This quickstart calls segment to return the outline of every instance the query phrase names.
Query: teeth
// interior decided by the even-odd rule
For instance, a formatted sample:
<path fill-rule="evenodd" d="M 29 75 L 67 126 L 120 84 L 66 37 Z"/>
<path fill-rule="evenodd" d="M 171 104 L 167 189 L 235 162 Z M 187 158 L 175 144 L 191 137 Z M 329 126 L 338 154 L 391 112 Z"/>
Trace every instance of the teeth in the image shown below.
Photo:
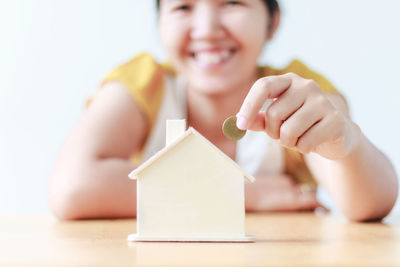
<path fill-rule="evenodd" d="M 195 53 L 195 59 L 200 62 L 206 64 L 216 64 L 220 63 L 228 58 L 231 54 L 229 50 L 222 50 L 224 51 L 216 52 L 203 52 Z"/>

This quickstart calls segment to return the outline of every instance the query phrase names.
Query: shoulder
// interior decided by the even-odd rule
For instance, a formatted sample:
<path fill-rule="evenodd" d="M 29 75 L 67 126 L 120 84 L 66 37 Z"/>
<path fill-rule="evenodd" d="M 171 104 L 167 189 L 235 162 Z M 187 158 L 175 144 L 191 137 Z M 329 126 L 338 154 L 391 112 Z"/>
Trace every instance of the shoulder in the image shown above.
<path fill-rule="evenodd" d="M 306 79 L 311 79 L 315 81 L 319 85 L 321 89 L 324 93 L 338 93 L 338 91 L 335 87 L 329 80 L 319 73 L 311 69 L 299 60 L 295 59 L 295 60 L 291 61 L 287 66 L 281 69 L 275 68 L 268 66 L 261 66 L 259 69 L 260 74 L 264 76 L 275 75 L 280 75 L 291 72 L 296 74 Z"/>
<path fill-rule="evenodd" d="M 125 63 L 113 69 L 110 73 L 106 75 L 102 82 L 102 86 L 110 82 L 116 82 L 122 85 L 128 92 L 149 120 L 151 124 L 154 122 L 162 99 L 164 88 L 164 79 L 167 74 L 174 74 L 173 70 L 168 63 L 161 64 L 157 62 L 153 56 L 147 53 L 140 53 Z"/>
<path fill-rule="evenodd" d="M 163 69 L 162 65 L 157 62 L 151 54 L 145 53 L 140 53 L 125 63 L 117 67 L 107 74 L 101 83 L 103 84 L 110 81 L 118 81 L 122 83 L 129 88 L 133 88 L 135 89 L 139 88 L 143 90 L 149 86 L 151 82 L 161 81 L 163 76 Z"/>

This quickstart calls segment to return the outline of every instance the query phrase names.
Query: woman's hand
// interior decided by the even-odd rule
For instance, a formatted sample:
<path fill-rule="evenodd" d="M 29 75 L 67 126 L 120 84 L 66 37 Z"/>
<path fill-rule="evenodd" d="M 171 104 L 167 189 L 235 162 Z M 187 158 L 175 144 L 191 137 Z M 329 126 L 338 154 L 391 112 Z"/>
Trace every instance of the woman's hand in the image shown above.
<path fill-rule="evenodd" d="M 305 210 L 314 210 L 315 208 L 322 207 L 317 201 L 315 188 L 308 187 L 308 190 L 303 190 L 302 186 L 294 183 L 292 179 L 287 175 L 278 174 L 276 175 L 270 175 L 263 177 L 257 177 L 256 183 L 246 183 L 245 188 L 245 195 L 246 199 L 245 204 L 247 211 L 282 211 Z"/>
<path fill-rule="evenodd" d="M 237 126 L 242 129 L 248 129 L 256 131 L 264 131 L 274 139 L 279 140 L 280 144 L 289 148 L 295 149 L 305 154 L 311 152 L 315 152 L 324 157 L 330 159 L 340 159 L 345 157 L 355 147 L 358 142 L 360 134 L 359 128 L 355 125 L 344 111 L 341 111 L 331 103 L 327 97 L 321 90 L 317 83 L 312 80 L 305 79 L 293 73 L 289 73 L 284 75 L 263 77 L 255 82 L 245 99 L 237 116 L 238 117 Z M 267 99 L 275 99 L 266 111 L 260 111 Z"/>

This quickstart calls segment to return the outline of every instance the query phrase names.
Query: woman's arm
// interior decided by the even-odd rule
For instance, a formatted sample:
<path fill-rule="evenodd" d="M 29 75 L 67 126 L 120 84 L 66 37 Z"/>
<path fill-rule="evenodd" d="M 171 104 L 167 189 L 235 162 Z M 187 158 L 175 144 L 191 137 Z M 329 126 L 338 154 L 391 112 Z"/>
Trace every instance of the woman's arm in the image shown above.
<path fill-rule="evenodd" d="M 306 156 L 308 164 L 316 177 L 330 192 L 343 213 L 352 220 L 362 221 L 382 218 L 390 212 L 397 198 L 398 184 L 395 172 L 388 159 L 372 145 L 362 133 L 357 125 L 349 118 L 345 101 L 340 95 L 324 95 L 318 84 L 311 80 L 305 79 L 293 73 L 289 73 L 284 75 L 270 76 L 259 79 L 252 87 L 245 99 L 237 116 L 237 126 L 242 129 L 264 131 L 284 146 L 298 151 L 304 154 L 314 153 Z M 260 110 L 267 99 L 276 99 L 265 112 Z"/>
<path fill-rule="evenodd" d="M 52 211 L 59 219 L 72 219 L 114 217 L 131 217 L 136 215 L 136 183 L 126 177 L 135 167 L 128 158 L 143 144 L 147 132 L 148 126 L 144 115 L 122 84 L 114 82 L 105 84 L 83 115 L 63 146 L 56 162 L 50 185 L 49 198 L 49 204 Z"/>
<path fill-rule="evenodd" d="M 363 134 L 356 124 L 349 122 L 355 133 L 357 141 L 353 148 L 344 158 L 333 160 L 327 159 L 315 153 L 306 154 L 305 157 L 307 164 L 315 177 L 323 186 L 325 186 L 343 213 L 352 220 L 361 221 L 376 219 L 380 219 L 386 216 L 394 206 L 398 192 L 398 183 L 395 171 L 391 163 Z M 350 120 L 345 101 L 341 96 L 333 94 L 327 96 L 333 105 L 337 108 Z"/>

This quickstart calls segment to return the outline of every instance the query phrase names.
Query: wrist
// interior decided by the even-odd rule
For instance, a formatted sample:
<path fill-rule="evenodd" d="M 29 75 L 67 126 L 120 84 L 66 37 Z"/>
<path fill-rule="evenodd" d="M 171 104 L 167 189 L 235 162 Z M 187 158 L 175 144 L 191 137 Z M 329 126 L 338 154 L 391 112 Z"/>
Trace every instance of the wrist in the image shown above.
<path fill-rule="evenodd" d="M 338 159 L 339 161 L 348 160 L 349 158 L 353 158 L 356 154 L 360 153 L 362 149 L 364 143 L 365 137 L 362 132 L 361 129 L 356 123 L 349 119 L 349 128 L 350 126 L 348 141 L 347 140 L 349 149 L 342 159 Z"/>

